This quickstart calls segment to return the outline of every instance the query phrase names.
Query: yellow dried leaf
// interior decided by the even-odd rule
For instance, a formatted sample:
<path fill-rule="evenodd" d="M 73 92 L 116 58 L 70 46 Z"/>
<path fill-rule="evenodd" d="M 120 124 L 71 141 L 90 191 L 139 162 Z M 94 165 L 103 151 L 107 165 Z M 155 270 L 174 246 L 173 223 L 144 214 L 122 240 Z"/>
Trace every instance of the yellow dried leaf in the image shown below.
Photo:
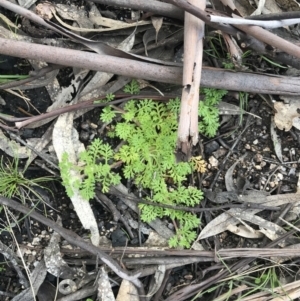
<path fill-rule="evenodd" d="M 202 173 L 204 173 L 206 170 L 207 163 L 203 160 L 201 156 L 196 156 L 198 157 L 191 157 L 190 161 L 193 162 L 194 166 L 194 169 L 199 172 Z"/>

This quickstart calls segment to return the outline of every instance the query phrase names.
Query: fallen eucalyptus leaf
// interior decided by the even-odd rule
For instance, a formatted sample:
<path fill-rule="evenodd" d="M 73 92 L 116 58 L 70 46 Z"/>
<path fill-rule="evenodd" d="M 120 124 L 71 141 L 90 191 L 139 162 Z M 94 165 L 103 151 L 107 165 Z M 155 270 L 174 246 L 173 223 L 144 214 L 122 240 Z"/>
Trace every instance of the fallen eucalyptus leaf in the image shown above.
<path fill-rule="evenodd" d="M 154 29 L 155 27 L 156 35 L 155 41 L 157 44 L 158 38 L 158 34 L 162 26 L 163 22 L 163 17 L 160 17 L 152 16 L 151 19 Z"/>
<path fill-rule="evenodd" d="M 236 217 L 236 215 L 240 215 L 246 210 L 244 209 L 236 208 L 232 208 L 226 212 L 222 213 L 206 225 L 199 235 L 196 241 L 212 236 L 216 235 L 225 231 L 226 231 L 229 225 L 235 225 L 239 223 L 239 221 Z M 266 196 L 262 194 L 260 197 L 256 192 L 255 197 L 249 195 L 239 197 L 239 200 L 251 203 L 256 203 L 261 204 L 265 206 L 280 206 L 285 204 L 292 203 L 293 205 L 297 205 L 299 201 L 299 195 L 295 194 L 287 194 Z M 253 216 L 263 210 L 259 209 L 248 209 L 247 214 Z"/>
<path fill-rule="evenodd" d="M 123 279 L 117 296 L 116 301 L 138 301 L 140 300 L 138 294 L 138 292 L 136 288 L 132 283 L 127 280 Z"/>
<path fill-rule="evenodd" d="M 91 240 L 94 245 L 99 245 L 100 236 L 98 226 L 93 212 L 90 203 L 81 197 L 78 189 L 75 184 L 76 181 L 81 181 L 81 177 L 80 173 L 76 168 L 78 161 L 77 157 L 80 152 L 84 150 L 84 145 L 80 143 L 77 131 L 73 127 L 73 120 L 74 112 L 71 112 L 60 115 L 55 124 L 52 137 L 53 145 L 59 161 L 60 162 L 64 153 L 67 153 L 69 161 L 74 164 L 74 168 L 70 168 L 70 184 L 72 188 L 74 194 L 71 198 L 72 203 L 77 214 L 82 224 L 85 229 L 89 229 L 91 233 Z"/>
<path fill-rule="evenodd" d="M 74 279 L 80 275 L 82 277 L 84 273 L 83 270 L 73 267 L 71 268 L 63 258 L 60 249 L 60 236 L 57 232 L 53 232 L 47 247 L 44 250 L 44 258 L 46 267 L 48 272 L 53 275 L 59 278 L 64 279 Z M 62 222 L 60 217 L 58 216 L 56 223 L 62 226 Z"/>
<path fill-rule="evenodd" d="M 111 284 L 110 283 L 109 278 L 106 271 L 105 271 L 104 267 L 101 267 L 99 280 L 98 281 L 98 291 L 97 296 L 98 294 L 98 300 L 105 301 L 115 301 L 115 298 L 111 288 Z"/>

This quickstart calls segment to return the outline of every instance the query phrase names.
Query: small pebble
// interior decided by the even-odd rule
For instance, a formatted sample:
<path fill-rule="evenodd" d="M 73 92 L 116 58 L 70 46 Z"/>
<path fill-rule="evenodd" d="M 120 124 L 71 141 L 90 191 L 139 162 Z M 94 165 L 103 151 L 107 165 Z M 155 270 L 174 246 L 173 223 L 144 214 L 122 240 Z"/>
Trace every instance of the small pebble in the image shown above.
<path fill-rule="evenodd" d="M 90 127 L 93 129 L 97 129 L 98 127 L 98 125 L 93 123 L 90 123 Z"/>
<path fill-rule="evenodd" d="M 88 130 L 90 128 L 90 124 L 87 122 L 82 122 L 81 125 L 81 129 L 86 130 Z"/>
<path fill-rule="evenodd" d="M 210 156 L 208 160 L 212 168 L 217 167 L 219 163 L 219 162 L 214 156 Z"/>
<path fill-rule="evenodd" d="M 281 182 L 283 179 L 283 175 L 281 173 L 277 173 L 277 177 Z"/>
<path fill-rule="evenodd" d="M 264 157 L 260 154 L 256 154 L 254 157 L 254 161 L 258 163 L 262 162 L 263 158 Z"/>
<path fill-rule="evenodd" d="M 90 136 L 89 132 L 85 131 L 81 131 L 80 134 L 80 140 L 83 141 L 88 141 L 90 137 Z"/>
<path fill-rule="evenodd" d="M 38 237 L 34 237 L 32 243 L 33 247 L 35 245 L 40 245 L 40 238 Z"/>
<path fill-rule="evenodd" d="M 207 153 L 209 155 L 210 155 L 214 152 L 219 149 L 220 146 L 219 145 L 216 141 L 212 141 L 208 143 L 204 146 L 204 150 L 206 154 Z"/>

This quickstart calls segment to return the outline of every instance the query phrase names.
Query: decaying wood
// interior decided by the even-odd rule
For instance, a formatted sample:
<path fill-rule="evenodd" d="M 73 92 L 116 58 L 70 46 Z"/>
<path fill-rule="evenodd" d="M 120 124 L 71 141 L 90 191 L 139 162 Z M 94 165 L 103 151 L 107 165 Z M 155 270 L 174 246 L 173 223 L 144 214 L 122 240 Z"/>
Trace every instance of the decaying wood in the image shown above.
<path fill-rule="evenodd" d="M 181 102 L 180 117 L 178 131 L 178 144 L 180 149 L 188 156 L 191 142 L 194 146 L 198 141 L 198 116 L 199 92 L 201 76 L 203 52 L 203 43 L 205 22 L 186 12 L 185 14 L 184 35 L 184 56 L 183 79 L 183 88 Z M 197 1 L 199 0 L 192 0 L 191 3 L 204 10 L 206 5 L 205 0 Z"/>

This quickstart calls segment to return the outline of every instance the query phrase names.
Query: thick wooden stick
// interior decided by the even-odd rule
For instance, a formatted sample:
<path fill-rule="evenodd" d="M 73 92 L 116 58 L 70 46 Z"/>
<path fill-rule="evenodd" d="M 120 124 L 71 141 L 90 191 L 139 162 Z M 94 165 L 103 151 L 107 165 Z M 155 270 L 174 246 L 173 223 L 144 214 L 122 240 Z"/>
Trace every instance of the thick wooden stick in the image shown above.
<path fill-rule="evenodd" d="M 159 65 L 138 61 L 81 51 L 18 41 L 0 38 L 0 53 L 12 56 L 38 60 L 65 66 L 70 66 L 98 71 L 108 72 L 125 76 L 181 85 L 182 83 L 182 67 L 175 67 Z M 221 69 L 206 67 L 202 69 L 201 86 L 215 88 L 255 93 L 281 95 L 299 95 L 300 91 L 299 78 L 274 75 L 267 75 L 256 73 L 237 72 Z"/>
<path fill-rule="evenodd" d="M 194 146 L 198 141 L 198 115 L 199 93 L 200 84 L 202 67 L 203 47 L 204 30 L 205 24 L 203 21 L 192 15 L 186 12 L 185 15 L 184 44 L 184 56 L 183 79 L 183 86 L 178 134 L 178 145 L 185 154 L 188 155 L 190 146 L 190 141 Z M 205 0 L 192 0 L 191 3 L 204 11 L 206 3 Z"/>

